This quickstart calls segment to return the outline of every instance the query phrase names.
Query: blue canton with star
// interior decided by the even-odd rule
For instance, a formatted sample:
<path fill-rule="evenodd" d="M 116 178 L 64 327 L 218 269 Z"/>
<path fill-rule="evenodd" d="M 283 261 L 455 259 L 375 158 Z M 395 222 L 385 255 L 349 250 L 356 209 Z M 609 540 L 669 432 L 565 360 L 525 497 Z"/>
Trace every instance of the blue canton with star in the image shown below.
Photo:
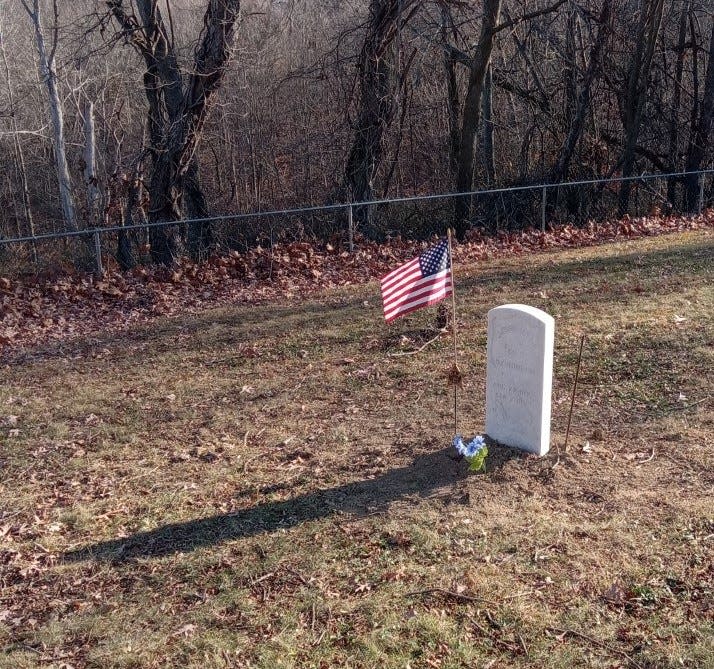
<path fill-rule="evenodd" d="M 429 276 L 437 273 L 450 267 L 450 262 L 448 244 L 447 240 L 442 240 L 441 242 L 427 250 L 419 256 L 419 263 L 421 272 L 423 277 Z"/>

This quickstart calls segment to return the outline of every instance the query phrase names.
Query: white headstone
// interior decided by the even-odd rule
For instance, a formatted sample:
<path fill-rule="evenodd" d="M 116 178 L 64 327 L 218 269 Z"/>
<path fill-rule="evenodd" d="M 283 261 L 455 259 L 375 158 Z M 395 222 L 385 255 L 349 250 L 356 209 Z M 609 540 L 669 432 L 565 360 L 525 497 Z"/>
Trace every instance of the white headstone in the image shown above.
<path fill-rule="evenodd" d="M 541 455 L 548 453 L 550 437 L 551 401 L 554 337 L 554 319 L 548 314 L 534 307 L 517 304 L 508 304 L 491 309 L 488 313 L 486 416 L 486 432 L 489 437 L 504 444 Z"/>

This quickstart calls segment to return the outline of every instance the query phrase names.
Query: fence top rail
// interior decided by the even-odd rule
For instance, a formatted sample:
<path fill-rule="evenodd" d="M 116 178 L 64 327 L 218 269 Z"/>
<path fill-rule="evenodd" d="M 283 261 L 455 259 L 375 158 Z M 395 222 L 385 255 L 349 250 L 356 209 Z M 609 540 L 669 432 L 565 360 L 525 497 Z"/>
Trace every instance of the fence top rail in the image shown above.
<path fill-rule="evenodd" d="M 395 198 L 387 198 L 358 202 L 329 204 L 289 209 L 218 215 L 202 218 L 142 223 L 127 226 L 121 225 L 89 228 L 73 231 L 66 231 L 12 238 L 0 238 L 0 244 L 21 243 L 92 235 L 192 223 L 203 223 L 275 216 L 293 215 L 321 211 L 331 211 L 347 209 L 351 207 L 378 206 L 377 205 L 426 201 L 464 197 L 471 197 L 513 192 L 540 190 L 544 191 L 551 188 L 560 188 L 631 181 L 641 181 L 689 176 L 714 174 L 714 168 L 705 170 L 647 174 L 628 177 L 614 177 L 553 183 L 543 183 L 470 191 Z"/>

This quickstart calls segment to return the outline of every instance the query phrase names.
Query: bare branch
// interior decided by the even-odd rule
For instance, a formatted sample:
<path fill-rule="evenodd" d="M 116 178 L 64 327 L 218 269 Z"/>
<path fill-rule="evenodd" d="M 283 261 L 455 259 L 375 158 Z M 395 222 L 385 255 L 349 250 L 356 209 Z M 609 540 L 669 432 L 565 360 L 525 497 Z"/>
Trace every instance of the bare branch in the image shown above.
<path fill-rule="evenodd" d="M 494 33 L 497 33 L 503 30 L 507 29 L 524 22 L 529 21 L 540 16 L 554 12 L 568 0 L 559 0 L 554 4 L 545 8 L 524 14 L 524 15 L 510 19 L 497 25 L 494 29 Z"/>

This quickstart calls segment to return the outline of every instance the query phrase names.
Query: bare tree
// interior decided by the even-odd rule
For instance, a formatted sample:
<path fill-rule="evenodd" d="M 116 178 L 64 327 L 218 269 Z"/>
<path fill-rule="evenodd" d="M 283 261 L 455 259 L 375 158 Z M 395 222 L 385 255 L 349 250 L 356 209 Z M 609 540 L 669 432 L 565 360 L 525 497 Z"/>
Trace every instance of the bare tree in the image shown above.
<path fill-rule="evenodd" d="M 136 13 L 129 10 L 124 0 L 108 0 L 108 4 L 126 39 L 132 43 L 145 61 L 144 89 L 149 106 L 148 119 L 151 161 L 151 171 L 148 189 L 150 198 L 149 221 L 156 222 L 180 220 L 185 193 L 191 201 L 195 211 L 205 211 L 205 202 L 200 188 L 195 153 L 207 116 L 211 99 L 220 86 L 230 57 L 240 6 L 240 0 L 208 0 L 204 18 L 204 26 L 195 50 L 191 72 L 184 73 L 179 66 L 172 33 L 165 22 L 157 0 L 136 0 Z M 164 227 L 152 227 L 151 232 L 151 251 L 154 261 L 169 265 L 174 262 L 177 252 L 176 234 Z M 198 246 L 191 249 L 194 255 L 201 255 L 209 238 L 208 223 L 201 222 L 190 236 Z"/>
<path fill-rule="evenodd" d="M 94 105 L 91 101 L 87 100 L 84 105 L 83 111 L 84 131 L 84 138 L 85 142 L 83 159 L 84 167 L 84 176 L 87 198 L 87 215 L 90 223 L 96 226 L 97 222 L 100 197 L 100 193 L 98 185 L 96 152 L 97 154 L 94 114 Z"/>
<path fill-rule="evenodd" d="M 712 128 L 714 124 L 714 16 L 711 21 L 711 34 L 709 43 L 708 56 L 703 95 L 699 108 L 697 119 L 692 130 L 692 138 L 687 155 L 686 170 L 692 172 L 701 170 L 711 140 Z M 700 180 L 704 177 L 696 173 L 687 177 L 686 198 L 686 205 L 690 212 L 697 211 L 698 206 Z"/>
<path fill-rule="evenodd" d="M 404 81 L 408 65 L 399 71 L 398 35 L 416 9 L 416 0 L 371 0 L 369 6 L 369 19 L 358 63 L 359 104 L 352 143 L 346 163 L 345 176 L 349 200 L 356 202 L 368 201 L 374 198 L 374 182 L 383 158 L 385 134 L 393 120 L 397 107 L 397 95 Z M 357 210 L 357 216 L 361 223 L 369 227 L 371 207 Z"/>
<path fill-rule="evenodd" d="M 57 36 L 58 14 L 57 1 L 53 0 L 54 21 L 53 42 L 51 49 L 47 50 L 45 39 L 39 0 L 32 0 L 32 6 L 28 4 L 27 0 L 21 0 L 23 6 L 31 20 L 34 30 L 39 61 L 39 67 L 40 75 L 47 87 L 53 134 L 54 151 L 61 206 L 65 225 L 68 230 L 77 230 L 76 217 L 70 176 L 66 153 L 63 110 L 57 84 L 57 77 L 55 61 L 55 54 L 57 47 Z"/>
<path fill-rule="evenodd" d="M 677 34 L 676 61 L 673 84 L 672 103 L 670 114 L 668 140 L 668 171 L 675 172 L 678 168 L 678 159 L 680 139 L 680 115 L 686 48 L 687 22 L 691 7 L 691 0 L 684 0 L 682 4 Z M 668 183 L 668 199 L 671 205 L 675 207 L 677 178 L 669 178 Z"/>
<path fill-rule="evenodd" d="M 465 54 L 454 49 L 450 49 L 453 59 L 467 66 L 468 79 L 460 116 L 461 120 L 457 141 L 452 141 L 452 145 L 457 151 L 457 155 L 450 161 L 455 167 L 455 185 L 458 193 L 467 193 L 472 190 L 474 177 L 474 155 L 482 105 L 482 100 L 496 35 L 506 29 L 554 11 L 566 1 L 559 0 L 553 5 L 513 18 L 508 17 L 505 21 L 500 22 L 502 0 L 484 0 L 479 37 L 472 55 Z M 455 198 L 454 219 L 454 226 L 458 238 L 462 240 L 468 228 L 471 205 L 471 196 Z"/>
<path fill-rule="evenodd" d="M 603 0 L 599 17 L 597 21 L 599 26 L 598 33 L 589 56 L 589 61 L 580 90 L 575 100 L 575 104 L 569 109 L 567 114 L 569 129 L 558 159 L 553 171 L 552 178 L 555 182 L 567 179 L 569 167 L 577 144 L 581 136 L 585 124 L 586 116 L 590 108 L 591 89 L 597 73 L 601 66 L 601 57 L 610 29 L 609 25 L 611 6 L 611 0 Z"/>
<path fill-rule="evenodd" d="M 2 24 L 0 24 L 0 52 L 2 56 L 6 82 L 6 88 L 13 139 L 13 144 L 15 164 L 19 179 L 25 220 L 27 229 L 24 233 L 18 226 L 18 237 L 27 234 L 34 237 L 35 233 L 34 219 L 30 199 L 26 166 L 23 148 L 20 139 L 17 111 L 13 86 L 2 29 Z M 5 19 L 4 13 L 1 18 L 3 23 Z"/>
<path fill-rule="evenodd" d="M 474 53 L 470 60 L 468 81 L 462 109 L 458 148 L 458 154 L 455 161 L 456 167 L 456 192 L 464 193 L 472 190 L 474 171 L 474 145 L 479 125 L 482 92 L 490 60 L 501 9 L 501 0 L 484 0 L 479 40 Z M 463 239 L 468 225 L 471 197 L 456 198 L 455 211 L 455 228 L 458 239 Z"/>
<path fill-rule="evenodd" d="M 622 156 L 622 177 L 629 177 L 633 174 L 636 150 L 650 81 L 650 72 L 656 47 L 660 33 L 664 4 L 664 0 L 640 0 L 638 28 L 635 37 L 636 41 L 627 76 L 622 113 L 625 138 Z M 631 188 L 631 181 L 626 180 L 621 183 L 619 199 L 619 212 L 622 216 L 628 211 Z"/>

